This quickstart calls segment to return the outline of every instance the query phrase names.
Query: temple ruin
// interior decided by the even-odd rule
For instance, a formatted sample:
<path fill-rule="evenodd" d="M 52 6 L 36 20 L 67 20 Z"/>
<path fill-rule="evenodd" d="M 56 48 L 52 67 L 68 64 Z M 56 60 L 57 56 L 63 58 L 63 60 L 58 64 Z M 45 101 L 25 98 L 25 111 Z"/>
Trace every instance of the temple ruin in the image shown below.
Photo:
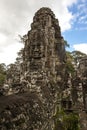
<path fill-rule="evenodd" d="M 20 65 L 20 69 L 17 74 L 13 76 L 14 80 L 10 79 L 9 81 L 11 86 L 10 92 L 5 95 L 0 96 L 0 130 L 54 130 L 55 126 L 55 115 L 57 111 L 63 108 L 64 111 L 68 113 L 75 111 L 79 114 L 82 129 L 80 130 L 86 130 L 87 128 L 87 113 L 86 115 L 87 109 L 87 87 L 86 89 L 87 83 L 87 75 L 86 71 L 87 61 L 87 57 L 81 60 L 78 68 L 76 77 L 72 78 L 70 74 L 66 71 L 66 59 L 67 61 L 64 40 L 64 38 L 62 37 L 58 19 L 55 18 L 55 14 L 49 8 L 43 7 L 36 12 L 31 25 L 31 29 L 27 34 L 23 36 L 24 40 L 23 56 L 23 61 Z M 64 130 L 61 125 L 60 129 L 58 130 Z M 14 75 L 17 68 L 13 67 L 15 68 L 14 73 Z M 14 78 L 17 77 L 16 79 Z"/>

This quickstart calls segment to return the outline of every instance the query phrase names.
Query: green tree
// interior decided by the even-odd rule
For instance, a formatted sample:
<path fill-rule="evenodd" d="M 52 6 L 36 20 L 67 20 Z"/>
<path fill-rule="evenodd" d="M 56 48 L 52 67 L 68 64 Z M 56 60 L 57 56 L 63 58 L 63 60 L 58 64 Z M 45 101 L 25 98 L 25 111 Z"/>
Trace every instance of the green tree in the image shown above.
<path fill-rule="evenodd" d="M 3 63 L 1 63 L 0 66 L 0 86 L 3 86 L 4 82 L 5 84 L 6 76 L 6 65 Z"/>
<path fill-rule="evenodd" d="M 66 71 L 69 73 L 73 74 L 75 72 L 74 63 L 74 59 L 72 55 L 71 56 L 71 52 L 66 51 L 66 55 L 67 59 L 66 64 Z"/>
<path fill-rule="evenodd" d="M 81 59 L 82 58 L 85 56 L 86 56 L 86 54 L 79 51 L 72 51 L 71 56 L 72 54 L 75 64 L 77 65 Z"/>
<path fill-rule="evenodd" d="M 59 112 L 59 109 L 56 113 L 56 114 L 54 118 L 55 126 L 54 130 L 59 130 L 57 129 L 62 130 L 79 130 L 79 117 L 77 113 L 71 112 L 73 113 L 67 113 L 63 111 L 65 110 L 60 110 Z"/>
<path fill-rule="evenodd" d="M 82 58 L 87 55 L 79 51 L 74 51 L 72 52 L 66 51 L 66 55 L 67 59 L 66 64 L 66 68 L 67 72 L 72 73 L 70 74 L 75 74 L 73 73 L 77 70 L 79 62 L 81 59 Z"/>
<path fill-rule="evenodd" d="M 66 40 L 64 40 L 65 47 L 70 47 L 70 46 Z"/>
<path fill-rule="evenodd" d="M 14 62 L 18 65 L 20 65 L 23 61 L 23 48 L 16 54 L 18 55 L 16 59 L 16 62 Z"/>
<path fill-rule="evenodd" d="M 20 79 L 20 69 L 18 64 L 9 64 L 7 67 L 7 83 L 9 81 L 10 86 L 11 85 L 15 83 L 19 83 Z"/>

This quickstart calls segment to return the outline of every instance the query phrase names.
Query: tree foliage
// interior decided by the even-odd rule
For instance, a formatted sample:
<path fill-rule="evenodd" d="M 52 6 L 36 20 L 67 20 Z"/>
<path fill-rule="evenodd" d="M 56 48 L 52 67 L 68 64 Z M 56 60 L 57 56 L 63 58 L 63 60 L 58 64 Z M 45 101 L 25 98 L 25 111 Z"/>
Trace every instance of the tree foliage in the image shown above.
<path fill-rule="evenodd" d="M 4 82 L 5 84 L 6 74 L 6 65 L 3 63 L 1 63 L 0 66 L 0 86 L 3 86 Z"/>
<path fill-rule="evenodd" d="M 79 130 L 79 117 L 77 113 L 71 112 L 73 113 L 67 113 L 63 111 L 65 110 L 59 110 L 61 111 L 58 110 L 55 116 L 55 126 L 54 130 L 59 130 L 57 129 L 64 130 Z"/>
<path fill-rule="evenodd" d="M 86 54 L 79 51 L 73 51 L 71 54 L 73 57 L 75 63 L 78 64 L 81 59 L 82 58 L 86 56 Z"/>
<path fill-rule="evenodd" d="M 70 47 L 70 46 L 66 40 L 64 40 L 65 47 Z"/>
<path fill-rule="evenodd" d="M 66 54 L 67 59 L 66 64 L 66 71 L 69 73 L 73 74 L 75 72 L 74 63 L 74 59 L 72 55 L 70 54 L 72 53 L 67 51 Z"/>
<path fill-rule="evenodd" d="M 66 55 L 67 59 L 66 64 L 66 68 L 67 72 L 71 73 L 72 74 L 77 70 L 79 63 L 81 59 L 82 58 L 86 56 L 87 55 L 79 51 L 74 51 L 72 52 L 66 51 Z"/>

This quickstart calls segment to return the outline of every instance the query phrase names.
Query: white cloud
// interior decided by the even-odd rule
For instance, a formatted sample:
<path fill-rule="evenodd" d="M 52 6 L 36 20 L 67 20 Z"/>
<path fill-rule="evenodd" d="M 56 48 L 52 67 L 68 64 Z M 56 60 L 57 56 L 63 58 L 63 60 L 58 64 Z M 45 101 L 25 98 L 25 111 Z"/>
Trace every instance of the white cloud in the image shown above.
<path fill-rule="evenodd" d="M 5 48 L 3 48 L 3 50 L 0 54 L 0 61 L 2 61 L 2 63 L 6 63 L 7 66 L 9 63 L 14 63 L 15 59 L 16 61 L 17 53 L 20 49 L 21 48 L 23 47 L 23 44 L 17 43 L 13 43 L 15 44 L 10 45 Z"/>
<path fill-rule="evenodd" d="M 5 43 L 7 39 L 6 35 L 5 35 L 2 33 L 0 33 L 0 45 Z"/>
<path fill-rule="evenodd" d="M 63 31 L 67 30 L 71 28 L 71 21 L 73 18 L 73 16 L 71 12 L 69 12 L 68 7 L 72 5 L 72 4 L 77 2 L 79 0 L 36 0 L 38 1 L 34 0 L 0 0 L 0 38 L 0 57 L 3 57 L 1 58 L 0 59 L 0 63 L 3 62 L 3 58 L 4 60 L 4 62 L 7 63 L 13 62 L 13 58 L 12 57 L 12 61 L 10 57 L 12 54 L 12 49 L 14 53 L 15 51 L 15 56 L 18 49 L 17 49 L 16 45 L 18 45 L 18 43 L 14 44 L 15 42 L 15 36 L 19 35 L 18 34 L 22 35 L 26 34 L 29 29 L 30 29 L 30 25 L 32 21 L 34 15 L 37 10 L 42 7 L 50 7 L 54 12 L 56 16 L 59 20 L 59 23 L 61 27 L 62 32 Z M 13 50 L 13 48 L 11 48 L 11 51 L 9 51 L 10 45 L 14 45 L 15 46 Z M 7 62 L 7 59 L 9 59 L 5 57 L 7 57 L 7 52 L 9 52 L 10 53 L 8 57 L 10 58 Z M 3 55 L 2 53 L 3 50 Z M 8 47 L 9 45 L 9 48 Z"/>
<path fill-rule="evenodd" d="M 71 6 L 72 4 L 78 2 L 75 0 L 64 0 L 63 4 L 66 6 Z"/>
<path fill-rule="evenodd" d="M 76 3 L 77 0 L 60 0 L 62 1 L 56 0 L 43 0 L 45 1 L 41 0 L 40 1 L 38 0 L 36 3 L 36 0 L 24 0 L 26 1 L 20 0 L 17 1 L 13 0 L 1 0 L 0 3 L 0 13 L 1 11 L 0 20 L 0 29 L 2 29 L 9 33 L 13 33 L 12 34 L 17 31 L 21 32 L 21 29 L 26 29 L 25 25 L 30 24 L 31 24 L 32 19 L 35 13 L 35 11 L 36 11 L 43 6 L 45 6 L 49 7 L 53 10 L 60 22 L 61 28 L 62 26 L 62 31 L 63 31 L 69 28 L 68 26 L 71 26 L 70 22 L 73 17 L 71 12 L 68 11 L 67 7 L 73 5 L 71 4 Z"/>
<path fill-rule="evenodd" d="M 73 45 L 73 48 L 78 51 L 80 51 L 86 54 L 87 54 L 87 43 L 79 43 L 81 44 L 77 44 Z"/>

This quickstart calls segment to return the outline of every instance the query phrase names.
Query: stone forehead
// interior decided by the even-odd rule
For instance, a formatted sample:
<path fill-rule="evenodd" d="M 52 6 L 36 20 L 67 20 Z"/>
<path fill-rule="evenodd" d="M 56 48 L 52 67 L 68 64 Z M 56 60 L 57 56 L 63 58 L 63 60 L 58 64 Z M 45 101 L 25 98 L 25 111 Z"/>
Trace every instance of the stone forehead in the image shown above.
<path fill-rule="evenodd" d="M 51 9 L 47 7 L 43 7 L 41 8 L 36 12 L 35 16 L 38 16 L 42 14 L 44 15 L 45 14 L 51 15 L 51 16 L 55 17 L 55 15 Z"/>

